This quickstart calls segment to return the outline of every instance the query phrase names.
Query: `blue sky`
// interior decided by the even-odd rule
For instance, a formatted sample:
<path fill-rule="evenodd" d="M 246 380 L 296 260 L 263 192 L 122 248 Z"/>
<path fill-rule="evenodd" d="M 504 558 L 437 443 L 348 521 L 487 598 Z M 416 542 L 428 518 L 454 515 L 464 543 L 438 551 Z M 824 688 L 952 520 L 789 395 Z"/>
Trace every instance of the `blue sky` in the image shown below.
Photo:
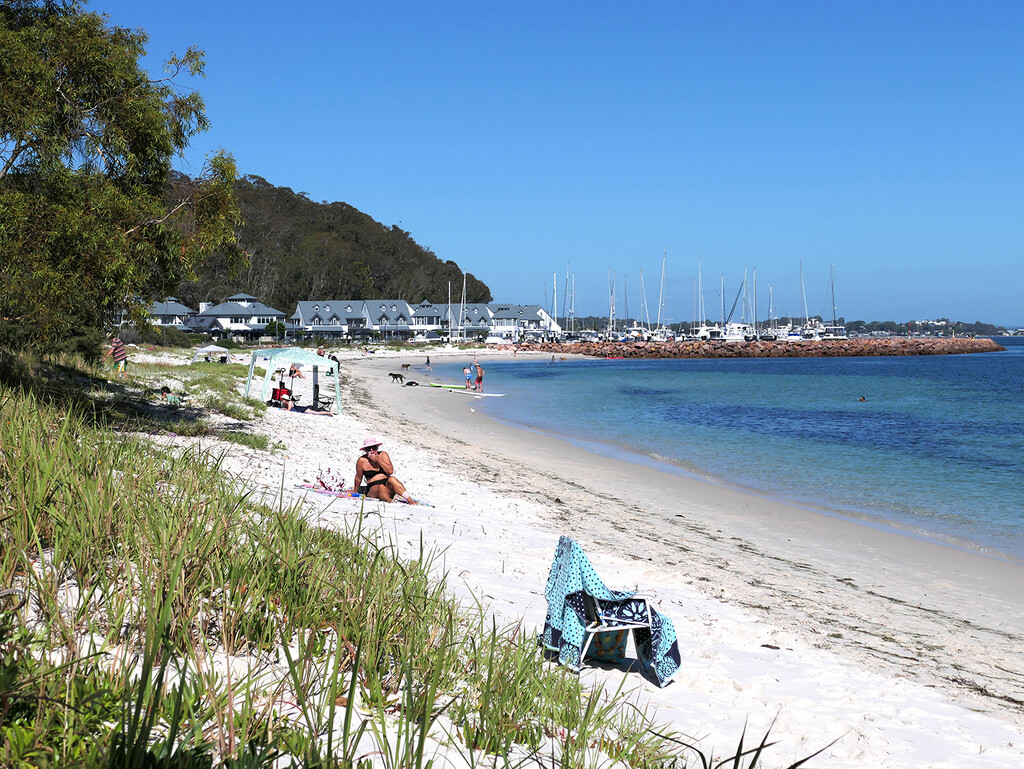
<path fill-rule="evenodd" d="M 108 14 L 118 26 L 141 27 L 150 35 L 148 68 L 156 74 L 168 55 L 194 45 L 207 52 L 207 78 L 194 83 L 205 99 L 213 129 L 194 140 L 185 170 L 199 171 L 204 155 L 221 147 L 234 154 L 240 169 L 319 200 L 347 202 L 387 225 L 397 224 L 421 244 L 487 282 L 497 300 L 550 305 L 553 273 L 558 273 L 560 306 L 567 268 L 575 276 L 576 314 L 608 314 L 609 272 L 616 274 L 617 314 L 639 312 L 641 267 L 651 316 L 656 314 L 662 254 L 667 251 L 665 315 L 669 321 L 691 320 L 699 257 L 709 316 L 719 316 L 721 279 L 730 305 L 746 268 L 756 271 L 760 318 L 768 313 L 769 283 L 778 314 L 801 315 L 800 261 L 810 314 L 830 315 L 829 268 L 834 265 L 836 306 L 845 319 L 906 320 L 942 317 L 1023 326 L 1024 145 L 1024 3 L 1010 2 L 585 2 L 228 2 L 93 0 L 87 9 Z"/>

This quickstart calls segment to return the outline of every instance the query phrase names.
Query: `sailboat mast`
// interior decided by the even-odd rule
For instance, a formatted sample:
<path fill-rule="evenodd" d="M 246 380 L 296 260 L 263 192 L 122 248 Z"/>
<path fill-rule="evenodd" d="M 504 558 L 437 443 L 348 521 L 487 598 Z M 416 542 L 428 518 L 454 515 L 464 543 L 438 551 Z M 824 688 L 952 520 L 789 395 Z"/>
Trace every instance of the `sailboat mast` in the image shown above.
<path fill-rule="evenodd" d="M 466 286 L 466 275 L 464 272 L 464 277 L 460 310 L 460 322 L 459 326 L 460 332 L 460 338 L 464 343 L 465 339 L 465 324 L 464 326 L 465 312 Z"/>
<path fill-rule="evenodd" d="M 628 300 L 628 293 L 627 289 L 628 285 L 628 275 L 624 274 L 623 286 L 624 306 L 624 327 L 628 328 L 629 319 Z"/>
<path fill-rule="evenodd" d="M 698 262 L 697 291 L 698 313 L 698 319 L 701 326 L 705 325 L 706 319 L 706 312 L 703 293 L 701 266 L 701 260 L 699 257 Z"/>
<path fill-rule="evenodd" d="M 756 277 L 756 267 L 753 268 L 752 283 L 753 306 L 752 308 L 753 322 L 755 335 L 755 339 L 759 339 L 759 333 L 757 317 Z"/>
<path fill-rule="evenodd" d="M 805 327 L 809 325 L 809 317 L 808 313 L 804 280 L 802 269 L 802 260 L 799 261 L 801 291 L 805 323 Z"/>
<path fill-rule="evenodd" d="M 665 271 L 667 252 L 667 248 L 665 248 L 663 252 L 663 257 L 659 295 L 658 318 L 658 329 L 660 330 L 663 326 L 662 316 L 664 304 L 664 293 Z"/>
<path fill-rule="evenodd" d="M 725 322 L 725 305 L 724 282 L 724 274 L 722 274 L 721 279 L 720 296 L 722 325 L 724 330 Z"/>
<path fill-rule="evenodd" d="M 611 334 L 614 332 L 614 320 L 615 316 L 614 305 L 615 300 L 614 273 L 613 271 L 609 270 L 609 310 L 608 333 Z"/>
<path fill-rule="evenodd" d="M 553 295 L 552 299 L 553 303 L 553 310 L 552 317 L 557 325 L 558 314 L 557 311 L 557 273 L 553 272 Z M 552 335 L 554 335 L 554 329 L 552 328 Z"/>
<path fill-rule="evenodd" d="M 834 263 L 830 267 L 831 300 L 832 306 L 832 324 L 834 328 L 837 324 L 836 309 L 834 287 Z"/>
<path fill-rule="evenodd" d="M 570 325 L 570 333 L 575 334 L 575 276 L 573 272 L 572 277 L 571 299 L 569 319 Z"/>
<path fill-rule="evenodd" d="M 640 324 L 646 331 L 650 331 L 649 311 L 646 299 L 646 292 L 642 268 L 640 268 L 640 299 L 641 303 L 640 320 Z"/>

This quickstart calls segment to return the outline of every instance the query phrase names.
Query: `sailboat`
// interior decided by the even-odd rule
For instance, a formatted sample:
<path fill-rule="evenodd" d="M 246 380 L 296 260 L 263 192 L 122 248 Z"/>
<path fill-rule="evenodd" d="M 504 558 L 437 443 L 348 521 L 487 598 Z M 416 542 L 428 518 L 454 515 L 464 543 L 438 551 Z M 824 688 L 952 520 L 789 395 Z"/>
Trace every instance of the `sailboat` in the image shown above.
<path fill-rule="evenodd" d="M 724 319 L 722 339 L 729 342 L 737 342 L 748 341 L 753 338 L 755 334 L 753 326 L 745 321 L 745 315 L 747 302 L 746 289 L 747 278 L 745 267 L 743 281 L 731 308 L 728 317 Z M 741 296 L 743 300 L 743 305 L 740 322 L 733 322 L 732 319 Z"/>
<path fill-rule="evenodd" d="M 839 324 L 836 317 L 836 309 L 834 287 L 834 265 L 830 265 L 830 279 L 832 314 L 832 323 L 825 326 L 820 338 L 829 340 L 844 339 L 848 338 L 845 325 Z"/>
<path fill-rule="evenodd" d="M 714 326 L 708 324 L 706 318 L 706 311 L 703 294 L 703 290 L 701 266 L 701 260 L 698 258 L 697 292 L 696 303 L 697 322 L 699 320 L 699 326 L 695 322 L 691 329 L 690 338 L 699 341 L 705 341 L 713 339 L 720 339 L 722 334 L 721 328 L 716 325 Z"/>
<path fill-rule="evenodd" d="M 666 261 L 667 257 L 667 249 L 664 249 L 663 256 L 660 287 L 659 290 L 659 300 L 657 322 L 657 328 L 650 331 L 650 339 L 653 341 L 674 341 L 675 335 L 671 328 L 667 328 L 663 323 L 665 274 Z"/>

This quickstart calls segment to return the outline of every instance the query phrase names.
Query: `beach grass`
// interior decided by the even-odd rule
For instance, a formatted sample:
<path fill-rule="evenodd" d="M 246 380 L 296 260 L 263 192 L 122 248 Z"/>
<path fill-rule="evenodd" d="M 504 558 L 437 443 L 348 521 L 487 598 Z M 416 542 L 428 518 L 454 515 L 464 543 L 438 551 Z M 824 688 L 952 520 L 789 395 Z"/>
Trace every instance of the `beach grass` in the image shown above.
<path fill-rule="evenodd" d="M 417 557 L 402 560 L 386 535 L 358 520 L 340 532 L 310 524 L 300 507 L 267 507 L 225 476 L 219 455 L 198 449 L 170 450 L 148 441 L 147 405 L 140 392 L 104 386 L 95 372 L 68 373 L 61 387 L 33 385 L 39 369 L 30 361 L 17 372 L 20 385 L 0 384 L 0 485 L 8 491 L 0 500 L 0 584 L 10 587 L 0 599 L 0 763 L 11 766 L 275 766 L 279 765 L 425 767 L 449 750 L 471 766 L 688 766 L 688 743 L 628 704 L 622 690 L 586 690 L 575 675 L 545 662 L 534 638 L 518 626 L 498 627 L 485 604 L 462 604 L 450 594 L 436 554 L 421 542 Z M 209 388 L 246 410 L 236 387 Z M 239 374 L 222 365 L 213 367 L 226 383 Z"/>

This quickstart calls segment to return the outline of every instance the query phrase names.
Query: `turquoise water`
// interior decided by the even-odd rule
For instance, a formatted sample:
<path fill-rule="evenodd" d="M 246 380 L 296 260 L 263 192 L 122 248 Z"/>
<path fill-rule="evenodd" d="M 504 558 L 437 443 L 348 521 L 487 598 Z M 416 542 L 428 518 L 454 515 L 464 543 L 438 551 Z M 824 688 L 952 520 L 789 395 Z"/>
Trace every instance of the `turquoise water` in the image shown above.
<path fill-rule="evenodd" d="M 708 478 L 801 503 L 805 503 L 1024 558 L 1024 338 L 1000 339 L 1007 352 L 969 355 L 916 357 L 705 360 L 518 360 L 486 363 L 487 391 L 507 393 L 507 397 L 482 399 L 474 404 L 494 418 L 591 444 L 594 449 L 677 470 L 682 467 Z M 434 366 L 437 377 L 458 382 L 465 362 Z"/>

